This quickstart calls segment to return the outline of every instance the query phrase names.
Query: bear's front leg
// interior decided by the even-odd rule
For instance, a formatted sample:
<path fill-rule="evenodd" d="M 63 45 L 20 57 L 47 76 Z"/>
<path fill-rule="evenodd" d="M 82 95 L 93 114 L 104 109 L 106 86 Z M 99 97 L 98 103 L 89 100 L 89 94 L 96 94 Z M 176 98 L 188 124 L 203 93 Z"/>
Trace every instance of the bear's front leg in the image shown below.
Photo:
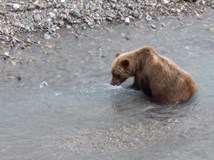
<path fill-rule="evenodd" d="M 137 80 L 136 76 L 134 79 L 134 83 L 129 87 L 136 90 L 140 90 L 140 87 L 137 81 Z"/>

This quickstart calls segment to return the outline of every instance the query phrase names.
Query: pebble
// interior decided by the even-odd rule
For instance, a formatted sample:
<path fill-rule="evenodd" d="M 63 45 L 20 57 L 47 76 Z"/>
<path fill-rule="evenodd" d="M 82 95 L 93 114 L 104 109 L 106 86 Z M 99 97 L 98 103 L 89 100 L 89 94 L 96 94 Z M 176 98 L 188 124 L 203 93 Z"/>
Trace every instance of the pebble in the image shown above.
<path fill-rule="evenodd" d="M 18 10 L 20 7 L 20 5 L 15 3 L 14 5 L 13 3 L 13 8 L 14 10 Z"/>
<path fill-rule="evenodd" d="M 152 17 L 148 14 L 147 14 L 145 20 L 146 18 L 147 23 L 148 22 L 152 20 Z"/>
<path fill-rule="evenodd" d="M 71 25 L 66 25 L 66 27 L 65 25 L 66 29 L 71 29 Z"/>
<path fill-rule="evenodd" d="M 47 33 L 44 34 L 44 39 L 49 40 L 47 39 L 51 39 L 51 35 L 50 35 Z"/>
<path fill-rule="evenodd" d="M 171 1 L 169 0 L 161 0 L 162 3 L 165 4 L 169 3 Z"/>
<path fill-rule="evenodd" d="M 151 24 L 151 28 L 156 29 L 157 27 L 153 24 Z"/>
<path fill-rule="evenodd" d="M 5 52 L 4 55 L 6 58 L 11 58 L 11 54 L 10 56 L 9 52 Z"/>
<path fill-rule="evenodd" d="M 125 19 L 125 24 L 128 24 L 126 25 L 130 24 L 130 18 L 128 17 L 126 18 Z"/>
<path fill-rule="evenodd" d="M 39 14 L 37 14 L 34 16 L 34 20 L 37 22 L 40 22 L 41 20 L 41 18 Z"/>
<path fill-rule="evenodd" d="M 172 13 L 176 13 L 177 11 L 175 8 L 171 8 L 171 11 Z"/>
<path fill-rule="evenodd" d="M 107 17 L 114 18 L 116 15 L 109 11 L 108 11 L 105 13 Z"/>
<path fill-rule="evenodd" d="M 135 18 L 139 18 L 140 14 L 139 14 L 138 10 L 134 10 L 136 11 L 132 12 L 132 16 Z"/>
<path fill-rule="evenodd" d="M 48 86 L 48 83 L 45 81 L 44 81 L 40 84 L 40 88 L 43 88 L 44 86 Z"/>
<path fill-rule="evenodd" d="M 145 0 L 146 7 L 147 6 L 152 6 L 153 7 L 157 5 L 157 0 Z"/>

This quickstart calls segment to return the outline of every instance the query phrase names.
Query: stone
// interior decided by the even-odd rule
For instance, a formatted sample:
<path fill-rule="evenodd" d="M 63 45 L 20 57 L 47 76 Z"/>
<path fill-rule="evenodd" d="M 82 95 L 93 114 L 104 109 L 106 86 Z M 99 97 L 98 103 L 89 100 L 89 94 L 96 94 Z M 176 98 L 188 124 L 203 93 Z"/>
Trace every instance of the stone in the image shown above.
<path fill-rule="evenodd" d="M 127 17 L 125 19 L 125 24 L 128 24 L 126 25 L 130 24 L 130 19 L 131 18 Z"/>
<path fill-rule="evenodd" d="M 13 3 L 13 8 L 14 10 L 18 10 L 20 7 L 20 5 L 15 3 L 14 5 Z"/>
<path fill-rule="evenodd" d="M 152 17 L 148 14 L 147 14 L 145 20 L 146 18 L 147 23 L 148 22 L 152 20 Z"/>
<path fill-rule="evenodd" d="M 140 15 L 138 11 L 136 9 L 133 13 L 132 11 L 132 16 L 135 18 L 139 18 Z"/>
<path fill-rule="evenodd" d="M 151 28 L 156 29 L 157 27 L 153 24 L 151 24 Z"/>
<path fill-rule="evenodd" d="M 44 81 L 40 84 L 40 88 L 42 88 L 49 85 L 48 84 L 46 81 Z"/>
<path fill-rule="evenodd" d="M 41 20 L 41 18 L 39 14 L 36 14 L 34 17 L 34 21 L 36 22 L 40 22 Z"/>
<path fill-rule="evenodd" d="M 44 39 L 48 39 L 46 40 L 51 39 L 51 36 L 47 33 L 45 33 L 44 35 Z"/>
<path fill-rule="evenodd" d="M 157 0 L 146 0 L 145 3 L 146 6 L 152 6 L 153 7 L 157 5 Z"/>
<path fill-rule="evenodd" d="M 107 17 L 114 18 L 116 15 L 109 11 L 108 11 L 106 12 L 105 13 L 105 14 Z"/>
<path fill-rule="evenodd" d="M 117 3 L 117 0 L 110 0 L 111 2 L 116 3 Z"/>
<path fill-rule="evenodd" d="M 170 3 L 170 0 L 162 0 L 160 1 L 164 4 L 166 4 Z"/>

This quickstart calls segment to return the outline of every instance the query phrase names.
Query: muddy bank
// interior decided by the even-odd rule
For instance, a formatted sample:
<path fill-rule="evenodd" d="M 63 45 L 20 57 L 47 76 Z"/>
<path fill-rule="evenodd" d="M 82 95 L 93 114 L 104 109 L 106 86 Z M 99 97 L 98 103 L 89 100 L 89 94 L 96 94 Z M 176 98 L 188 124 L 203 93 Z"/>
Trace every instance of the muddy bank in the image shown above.
<path fill-rule="evenodd" d="M 41 42 L 23 50 L 2 48 L 3 53 L 8 52 L 10 56 L 0 56 L 0 91 L 0 146 L 1 160 L 20 159 L 64 159 L 125 159 L 162 159 L 167 160 L 176 159 L 185 160 L 183 159 L 209 160 L 213 159 L 214 136 L 213 115 L 213 80 L 214 76 L 213 69 L 214 24 L 213 19 L 214 14 L 212 10 L 199 20 L 188 17 L 181 18 L 181 20 L 170 18 L 163 20 L 164 25 L 160 23 L 155 23 L 156 28 L 152 28 L 143 22 L 138 22 L 132 25 L 109 26 L 103 29 L 82 32 L 78 37 L 74 34 L 63 30 L 59 32 L 62 38 L 56 39 L 44 40 L 42 35 L 36 35 L 34 40 Z M 128 51 L 145 45 L 152 46 L 163 55 L 170 58 L 192 75 L 198 84 L 198 93 L 193 99 L 183 104 L 167 106 L 159 106 L 149 102 L 141 92 L 131 90 L 126 88 L 132 81 L 128 81 L 120 87 L 114 87 L 109 85 L 111 77 L 110 68 L 115 53 Z"/>

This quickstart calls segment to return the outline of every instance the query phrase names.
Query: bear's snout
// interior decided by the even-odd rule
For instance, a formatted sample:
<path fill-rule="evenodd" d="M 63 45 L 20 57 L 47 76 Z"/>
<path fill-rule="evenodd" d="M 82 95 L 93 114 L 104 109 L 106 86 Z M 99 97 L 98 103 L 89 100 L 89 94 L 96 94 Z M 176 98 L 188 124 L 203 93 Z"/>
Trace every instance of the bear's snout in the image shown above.
<path fill-rule="evenodd" d="M 112 77 L 112 79 L 110 83 L 112 85 L 120 85 L 120 80 L 119 80 L 114 77 Z"/>

